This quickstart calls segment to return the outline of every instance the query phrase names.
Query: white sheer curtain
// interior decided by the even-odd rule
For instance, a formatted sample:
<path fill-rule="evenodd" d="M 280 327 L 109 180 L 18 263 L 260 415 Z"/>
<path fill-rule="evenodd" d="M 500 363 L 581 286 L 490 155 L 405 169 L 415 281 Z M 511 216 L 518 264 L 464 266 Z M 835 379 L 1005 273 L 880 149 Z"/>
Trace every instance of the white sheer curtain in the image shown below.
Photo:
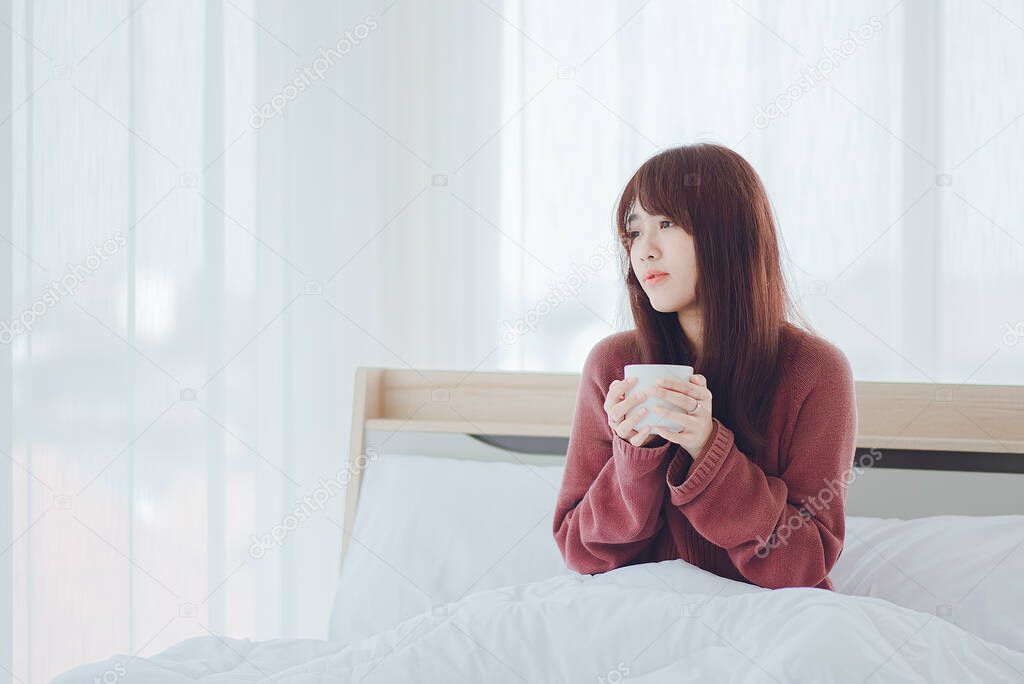
<path fill-rule="evenodd" d="M 506 222 L 519 227 L 517 246 L 505 244 L 506 302 L 513 318 L 535 311 L 553 281 L 567 281 L 573 262 L 584 263 L 612 230 L 614 198 L 632 171 L 658 149 L 700 140 L 732 145 L 757 168 L 770 192 L 789 257 L 787 271 L 801 306 L 818 329 L 847 351 L 859 379 L 953 383 L 1022 383 L 1024 374 L 1024 312 L 1024 234 L 1017 164 L 1024 141 L 1023 8 L 1012 2 L 936 2 L 890 0 L 858 3 L 770 2 L 636 2 L 613 3 L 506 2 L 507 19 L 517 28 L 505 73 L 511 102 L 530 102 L 517 121 L 505 159 Z M 506 352 L 509 366 L 576 368 L 593 342 L 612 327 L 623 325 L 616 268 L 599 269 L 579 292 L 565 298 Z"/>
<path fill-rule="evenodd" d="M 499 146 L 491 137 L 502 125 L 498 83 L 502 24 L 481 5 L 367 2 L 295 4 L 226 2 L 13 3 L 0 26 L 12 58 L 5 63 L 4 137 L 13 148 L 3 231 L 5 340 L 5 409 L 4 491 L 11 491 L 0 550 L 13 571 L 5 577 L 4 668 L 20 680 L 44 681 L 78 663 L 119 653 L 150 655 L 186 637 L 215 633 L 258 638 L 325 635 L 341 540 L 343 496 L 337 485 L 348 446 L 353 374 L 358 365 L 472 368 L 496 365 L 499 282 L 492 277 L 503 237 L 496 224 Z M 46 301 L 52 283 L 71 270 L 74 289 Z M 302 522 L 268 544 L 266 536 L 299 518 Z"/>
<path fill-rule="evenodd" d="M 0 665 L 22 681 L 43 681 L 80 662 L 122 653 L 149 655 L 191 635 L 324 636 L 337 565 L 343 495 L 332 487 L 348 446 L 353 371 L 358 365 L 576 371 L 595 340 L 630 325 L 615 264 L 612 219 L 615 196 L 635 167 L 660 148 L 701 139 L 734 145 L 761 172 L 774 203 L 789 254 L 788 274 L 813 322 L 848 353 L 859 379 L 1024 384 L 1024 239 L 1016 168 L 1024 140 L 1023 11 L 1011 2 L 754 3 L 416 1 L 288 4 L 245 0 L 82 4 L 20 0 L 4 6 L 0 38 L 5 55 L 0 123 L 6 160 L 0 247 L 4 397 L 0 401 L 0 478 L 3 617 Z M 279 540 L 265 540 L 301 509 L 306 518 Z M 805 71 L 830 61 L 827 79 Z M 52 287 L 70 272 L 73 292 Z M 306 502 L 329 491 L 322 509 Z"/>

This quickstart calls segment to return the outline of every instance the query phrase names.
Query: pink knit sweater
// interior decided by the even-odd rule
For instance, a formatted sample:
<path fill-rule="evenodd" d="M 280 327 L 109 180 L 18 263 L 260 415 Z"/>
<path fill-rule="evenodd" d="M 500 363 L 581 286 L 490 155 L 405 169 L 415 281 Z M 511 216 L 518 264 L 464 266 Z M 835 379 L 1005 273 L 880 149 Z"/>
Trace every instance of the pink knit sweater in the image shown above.
<path fill-rule="evenodd" d="M 798 586 L 832 589 L 828 574 L 842 551 L 845 530 L 844 501 L 854 456 L 857 425 L 854 384 L 850 363 L 842 351 L 829 342 L 788 324 L 783 327 L 781 352 L 785 361 L 781 382 L 773 398 L 766 453 L 748 454 L 737 449 L 732 430 L 713 416 L 713 432 L 695 462 L 683 447 L 670 442 L 655 447 L 636 447 L 613 433 L 603 406 L 610 381 L 623 378 L 623 366 L 636 361 L 630 351 L 635 330 L 614 334 L 598 342 L 585 361 L 553 527 L 555 539 L 570 569 L 590 575 L 626 565 L 680 558 L 721 576 L 771 588 Z"/>

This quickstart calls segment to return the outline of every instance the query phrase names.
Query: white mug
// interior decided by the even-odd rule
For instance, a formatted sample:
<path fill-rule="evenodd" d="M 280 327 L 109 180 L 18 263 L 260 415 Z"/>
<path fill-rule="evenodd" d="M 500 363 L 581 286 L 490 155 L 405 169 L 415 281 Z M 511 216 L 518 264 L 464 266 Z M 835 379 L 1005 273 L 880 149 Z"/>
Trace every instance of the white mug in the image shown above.
<path fill-rule="evenodd" d="M 627 418 L 635 411 L 642 407 L 647 407 L 647 413 L 634 427 L 638 430 L 645 426 L 654 426 L 659 425 L 672 432 L 677 432 L 683 427 L 667 417 L 654 411 L 653 407 L 660 406 L 673 411 L 683 411 L 679 406 L 660 398 L 653 396 L 651 392 L 656 386 L 658 378 L 672 378 L 688 383 L 693 372 L 693 366 L 666 364 L 632 364 L 624 366 L 624 379 L 636 377 L 637 381 L 630 389 L 627 394 L 627 398 L 642 391 L 648 395 L 643 402 L 626 413 Z"/>

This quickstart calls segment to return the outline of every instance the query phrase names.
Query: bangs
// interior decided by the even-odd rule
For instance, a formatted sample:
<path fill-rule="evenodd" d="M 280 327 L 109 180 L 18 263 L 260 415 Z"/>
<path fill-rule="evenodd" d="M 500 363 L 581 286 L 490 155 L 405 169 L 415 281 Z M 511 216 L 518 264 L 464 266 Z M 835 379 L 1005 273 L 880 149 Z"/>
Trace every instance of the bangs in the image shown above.
<path fill-rule="evenodd" d="M 666 182 L 667 178 L 665 173 L 654 168 L 655 164 L 649 162 L 638 170 L 632 196 L 648 214 L 665 216 L 678 222 L 684 217 L 677 215 L 680 203 L 681 188 L 673 188 Z"/>
<path fill-rule="evenodd" d="M 649 214 L 665 216 L 684 228 L 689 234 L 693 232 L 690 207 L 691 196 L 698 184 L 692 181 L 700 176 L 688 155 L 680 155 L 678 150 L 667 150 L 644 162 L 629 181 L 624 189 L 620 200 L 618 222 L 618 233 L 625 245 L 633 241 L 626 236 L 626 221 L 633 208 L 637 205 Z"/>

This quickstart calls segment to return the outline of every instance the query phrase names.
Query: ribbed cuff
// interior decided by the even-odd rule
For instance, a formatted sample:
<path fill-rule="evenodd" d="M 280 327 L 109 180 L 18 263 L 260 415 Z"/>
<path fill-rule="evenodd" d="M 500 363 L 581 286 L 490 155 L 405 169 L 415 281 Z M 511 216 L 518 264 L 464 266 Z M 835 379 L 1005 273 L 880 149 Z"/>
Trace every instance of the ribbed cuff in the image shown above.
<path fill-rule="evenodd" d="M 666 474 L 666 479 L 673 504 L 679 506 L 687 504 L 699 495 L 714 478 L 721 469 L 734 444 L 734 436 L 731 430 L 717 420 L 712 418 L 713 432 L 693 467 L 686 474 L 683 454 L 677 454 L 670 464 Z"/>
<path fill-rule="evenodd" d="M 666 440 L 664 445 L 653 447 L 639 447 L 613 433 L 613 457 L 632 465 L 655 465 L 660 463 L 674 445 L 671 441 Z"/>

